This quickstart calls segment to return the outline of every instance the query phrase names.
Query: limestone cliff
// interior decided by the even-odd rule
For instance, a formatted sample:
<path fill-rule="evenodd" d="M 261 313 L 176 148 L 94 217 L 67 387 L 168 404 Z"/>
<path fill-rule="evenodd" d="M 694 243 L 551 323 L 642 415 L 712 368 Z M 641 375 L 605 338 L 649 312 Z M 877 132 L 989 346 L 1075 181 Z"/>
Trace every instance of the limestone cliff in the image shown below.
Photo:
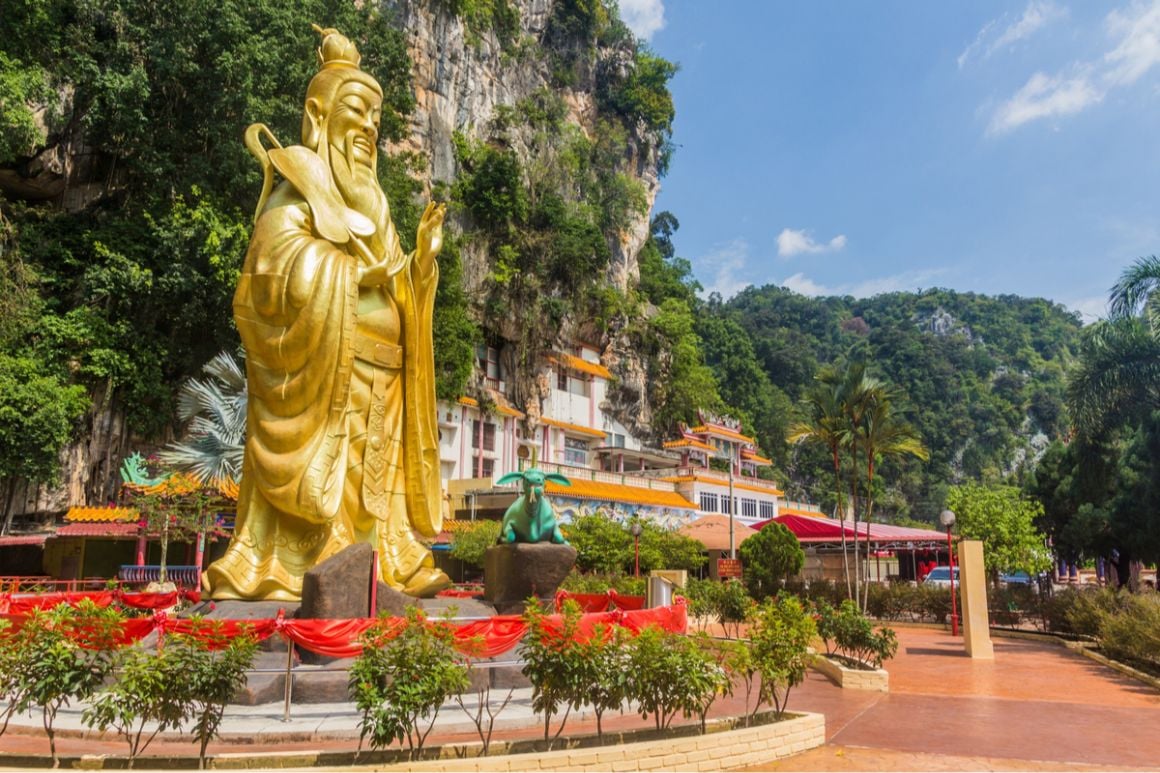
<path fill-rule="evenodd" d="M 613 44 L 591 41 L 553 29 L 553 15 L 564 0 L 511 0 L 511 7 L 518 15 L 518 29 L 504 42 L 496 31 L 474 29 L 445 3 L 426 0 L 400 0 L 392 6 L 407 38 L 417 106 L 411 116 L 410 136 L 391 150 L 414 152 L 426 160 L 428 186 L 452 185 L 461 171 L 454 152 L 456 134 L 482 142 L 497 141 L 494 125 L 506 112 L 546 91 L 555 94 L 567 109 L 563 120 L 594 140 L 601 110 L 597 84 L 601 77 L 616 77 L 632 67 L 636 42 L 629 36 Z M 569 315 L 557 329 L 554 340 L 522 341 L 527 332 L 514 315 L 482 319 L 489 340 L 508 350 L 500 355 L 514 374 L 508 395 L 521 407 L 536 415 L 543 390 L 536 388 L 536 375 L 548 350 L 582 341 L 599 346 L 619 381 L 609 408 L 629 427 L 649 433 L 652 414 L 646 398 L 645 369 L 626 341 L 616 335 L 624 320 L 596 325 L 578 315 Z M 639 280 L 637 255 L 648 236 L 650 213 L 659 188 L 659 167 L 665 140 L 639 120 L 631 125 L 616 169 L 642 186 L 646 206 L 623 214 L 621 226 L 604 234 L 611 255 L 603 279 L 623 295 Z M 486 296 L 494 257 L 485 241 L 468 238 L 463 243 L 464 288 L 471 299 Z M 503 133 L 502 143 L 513 150 L 525 168 L 553 162 L 554 150 L 535 146 L 534 130 L 517 122 Z M 577 61 L 572 83 L 561 85 L 552 68 L 565 54 Z M 467 227 L 463 218 L 452 218 L 452 227 Z M 575 52 L 591 45 L 585 56 L 575 57 Z"/>

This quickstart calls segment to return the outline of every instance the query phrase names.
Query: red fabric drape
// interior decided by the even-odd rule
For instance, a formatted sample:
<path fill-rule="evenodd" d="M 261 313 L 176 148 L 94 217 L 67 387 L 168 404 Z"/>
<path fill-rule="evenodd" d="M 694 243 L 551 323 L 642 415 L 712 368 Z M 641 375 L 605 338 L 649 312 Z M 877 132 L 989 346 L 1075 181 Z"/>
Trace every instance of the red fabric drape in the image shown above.
<path fill-rule="evenodd" d="M 561 590 L 557 592 L 555 599 L 556 610 L 561 611 L 565 600 L 575 601 L 585 613 L 593 613 L 604 612 L 610 609 L 629 610 L 639 610 L 644 608 L 646 600 L 644 596 L 621 595 L 613 589 L 609 589 L 605 594 L 579 594 Z"/>
<path fill-rule="evenodd" d="M 216 620 L 172 618 L 164 611 L 158 611 L 150 618 L 134 618 L 122 621 L 116 644 L 125 645 L 139 641 L 154 631 L 192 636 L 216 649 L 225 646 L 231 638 L 248 633 L 261 641 L 277 633 L 304 649 L 331 657 L 355 657 L 362 651 L 361 637 L 380 622 L 374 617 L 338 620 L 301 620 L 278 618 L 261 620 Z M 519 616 L 497 616 L 486 620 L 472 621 L 460 624 L 431 620 L 432 625 L 452 625 L 456 646 L 462 652 L 480 658 L 494 657 L 513 650 L 526 633 L 527 627 Z M 584 614 L 580 619 L 577 635 L 585 639 L 594 635 L 599 627 L 608 635 L 612 627 L 619 625 L 635 633 L 652 624 L 670 632 L 682 633 L 688 629 L 684 600 L 679 598 L 674 606 L 643 610 L 617 610 Z M 402 630 L 403 618 L 391 618 L 381 627 L 382 636 L 388 639 Z M 5 613 L 0 616 L 11 623 L 10 631 L 18 631 L 28 617 L 26 613 Z M 546 617 L 548 631 L 561 631 L 563 617 L 557 614 Z"/>
<path fill-rule="evenodd" d="M 315 619 L 285 620 L 280 629 L 282 635 L 304 649 L 322 655 L 341 658 L 354 657 L 360 654 L 362 649 L 360 637 L 375 624 L 375 618 L 359 618 L 355 619 L 323 620 Z"/>

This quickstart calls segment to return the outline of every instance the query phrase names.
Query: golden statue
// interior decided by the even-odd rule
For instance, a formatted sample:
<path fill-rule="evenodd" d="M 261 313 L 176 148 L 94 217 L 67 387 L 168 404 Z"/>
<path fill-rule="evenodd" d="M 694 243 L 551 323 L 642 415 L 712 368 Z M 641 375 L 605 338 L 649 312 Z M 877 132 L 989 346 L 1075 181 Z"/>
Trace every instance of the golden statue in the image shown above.
<path fill-rule="evenodd" d="M 323 38 L 318 53 L 320 69 L 307 87 L 301 146 L 281 147 L 265 125 L 255 124 L 246 131 L 246 145 L 263 165 L 264 181 L 253 234 L 233 302 L 235 320 L 247 353 L 248 427 L 235 530 L 226 554 L 207 569 L 207 581 L 214 599 L 300 599 L 303 573 L 353 543 L 368 542 L 378 551 L 381 580 L 414 596 L 429 596 L 450 584 L 418 536 L 434 537 L 441 528 L 442 509 L 434 385 L 432 316 L 445 207 L 429 203 L 421 219 L 414 253 L 403 253 L 376 170 L 382 89 L 374 78 L 359 69 L 360 56 L 354 44 L 335 30 L 316 28 Z"/>

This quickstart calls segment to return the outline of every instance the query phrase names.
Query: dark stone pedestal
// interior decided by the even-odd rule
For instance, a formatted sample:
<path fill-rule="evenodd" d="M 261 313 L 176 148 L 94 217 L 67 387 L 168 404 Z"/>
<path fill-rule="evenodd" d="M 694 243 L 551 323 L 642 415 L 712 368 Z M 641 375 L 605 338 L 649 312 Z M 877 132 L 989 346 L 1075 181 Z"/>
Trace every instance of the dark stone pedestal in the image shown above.
<path fill-rule="evenodd" d="M 558 545 L 550 543 L 517 543 L 493 546 L 485 552 L 485 600 L 495 605 L 499 614 L 516 614 L 522 611 L 526 599 L 533 596 L 544 602 L 550 602 L 560 585 L 575 563 L 577 554 L 575 549 L 569 545 Z"/>

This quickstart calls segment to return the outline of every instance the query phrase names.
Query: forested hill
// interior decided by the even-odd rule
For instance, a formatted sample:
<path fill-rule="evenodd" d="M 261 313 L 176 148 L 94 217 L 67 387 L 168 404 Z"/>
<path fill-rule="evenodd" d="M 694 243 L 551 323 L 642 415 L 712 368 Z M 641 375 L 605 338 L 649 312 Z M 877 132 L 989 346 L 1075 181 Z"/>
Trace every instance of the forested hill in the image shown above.
<path fill-rule="evenodd" d="M 929 462 L 888 463 L 881 477 L 881 514 L 928 519 L 940 510 L 947 486 L 967 479 L 1000 479 L 1025 473 L 1024 461 L 1040 453 L 1050 440 L 1068 432 L 1063 400 L 1066 369 L 1081 326 L 1077 315 L 1048 300 L 1005 295 L 995 297 L 937 289 L 914 293 L 889 293 L 862 300 L 848 297 L 810 298 L 776 286 L 750 287 L 725 303 L 714 297 L 699 325 L 708 363 L 716 371 L 724 401 L 746 410 L 765 447 L 786 477 L 787 496 L 832 503 L 832 465 L 822 449 L 785 445 L 785 425 L 799 407 L 819 367 L 846 358 L 867 360 L 873 374 L 903 389 L 909 403 L 909 416 L 932 453 Z M 749 340 L 737 344 L 739 330 Z"/>

